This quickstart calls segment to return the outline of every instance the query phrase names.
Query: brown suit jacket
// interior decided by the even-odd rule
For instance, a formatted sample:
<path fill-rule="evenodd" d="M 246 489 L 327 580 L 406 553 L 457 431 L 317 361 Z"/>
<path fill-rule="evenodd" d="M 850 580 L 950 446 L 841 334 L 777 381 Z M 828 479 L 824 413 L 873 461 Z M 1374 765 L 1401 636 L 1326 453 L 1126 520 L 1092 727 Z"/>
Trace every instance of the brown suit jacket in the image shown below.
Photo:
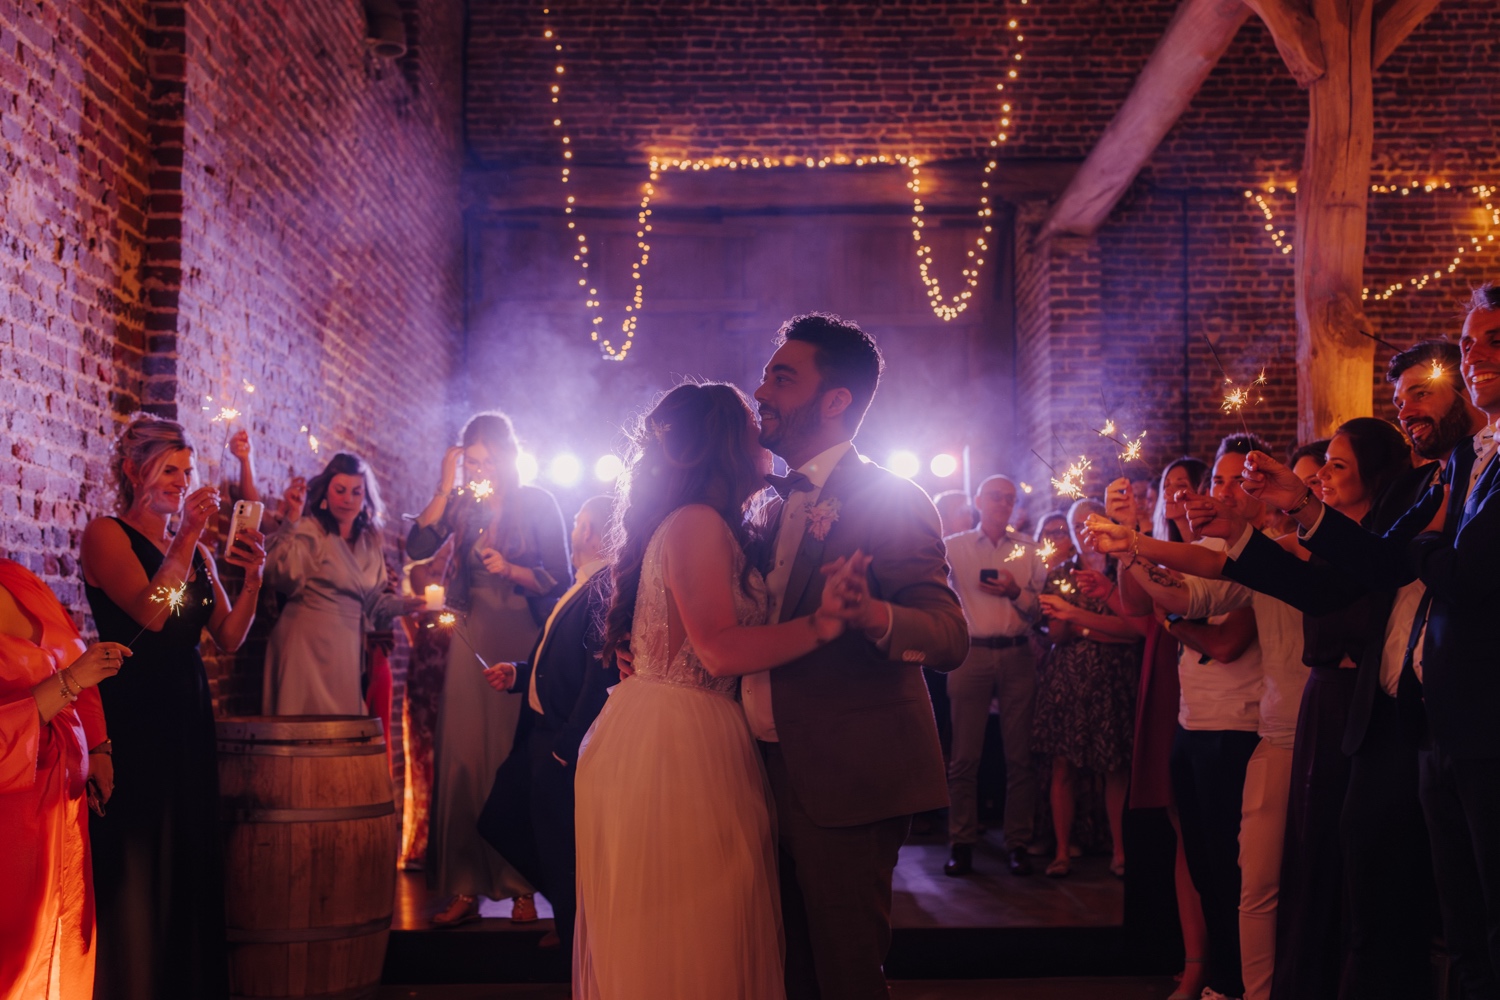
<path fill-rule="evenodd" d="M 960 666 L 968 651 L 968 633 L 959 600 L 947 584 L 948 570 L 938 514 L 925 493 L 917 485 L 873 464 L 851 449 L 833 470 L 819 496 L 820 506 L 836 499 L 839 514 L 821 541 L 809 527 L 798 550 L 782 604 L 781 621 L 812 613 L 821 602 L 823 564 L 859 550 L 874 557 L 869 573 L 871 595 L 892 604 L 894 620 L 888 651 L 882 652 L 862 634 L 853 632 L 771 672 L 772 708 L 792 785 L 808 815 L 821 826 L 849 827 L 946 806 L 946 775 L 932 705 L 922 674 L 923 664 L 945 672 Z M 780 499 L 765 505 L 766 524 L 779 524 Z"/>

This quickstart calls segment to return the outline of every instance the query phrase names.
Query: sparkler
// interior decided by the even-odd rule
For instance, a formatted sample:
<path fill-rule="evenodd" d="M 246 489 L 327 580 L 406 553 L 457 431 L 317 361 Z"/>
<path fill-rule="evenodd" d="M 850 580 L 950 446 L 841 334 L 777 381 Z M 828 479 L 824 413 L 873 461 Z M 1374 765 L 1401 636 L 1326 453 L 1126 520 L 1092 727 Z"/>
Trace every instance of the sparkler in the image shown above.
<path fill-rule="evenodd" d="M 457 623 L 457 615 L 449 610 L 445 610 L 438 615 L 436 622 L 427 624 L 429 629 L 439 625 L 452 629 L 451 634 L 459 638 L 483 668 L 488 670 L 490 665 L 477 651 L 464 634 L 463 630 L 454 627 Z"/>
<path fill-rule="evenodd" d="M 1023 493 L 1030 495 L 1033 491 L 1033 487 L 1029 484 L 1022 481 L 1019 485 Z"/>
<path fill-rule="evenodd" d="M 1046 539 L 1037 550 L 1037 555 L 1044 563 L 1051 559 L 1052 556 L 1056 554 L 1057 550 L 1056 546 L 1051 539 Z"/>
<path fill-rule="evenodd" d="M 187 585 L 185 582 L 173 588 L 163 586 L 157 587 L 149 597 L 150 602 L 161 604 L 162 608 L 156 613 L 126 645 L 129 649 L 165 614 L 169 612 L 180 615 L 186 604 Z"/>
<path fill-rule="evenodd" d="M 1220 371 L 1226 389 L 1221 404 L 1221 410 L 1227 414 L 1234 414 L 1240 417 L 1242 428 L 1246 436 L 1251 436 L 1243 410 L 1250 401 L 1249 389 L 1237 387 L 1229 376 L 1220 356 L 1212 340 L 1205 332 L 1203 336 Z M 1253 381 L 1252 386 L 1262 386 L 1266 384 L 1266 375 L 1263 367 L 1258 378 Z"/>
<path fill-rule="evenodd" d="M 1007 563 L 1023 558 L 1026 553 L 1026 547 L 1021 544 L 1016 544 L 1004 561 Z"/>
<path fill-rule="evenodd" d="M 1058 587 L 1059 594 L 1069 595 L 1075 592 L 1076 588 L 1068 579 L 1059 580 Z"/>
<path fill-rule="evenodd" d="M 490 480 L 486 479 L 480 481 L 468 483 L 468 488 L 477 502 L 481 502 L 494 494 L 494 487 Z"/>
<path fill-rule="evenodd" d="M 1438 381 L 1443 379 L 1446 373 L 1444 367 L 1438 360 L 1434 359 L 1431 363 L 1431 368 L 1429 376 L 1429 381 Z"/>

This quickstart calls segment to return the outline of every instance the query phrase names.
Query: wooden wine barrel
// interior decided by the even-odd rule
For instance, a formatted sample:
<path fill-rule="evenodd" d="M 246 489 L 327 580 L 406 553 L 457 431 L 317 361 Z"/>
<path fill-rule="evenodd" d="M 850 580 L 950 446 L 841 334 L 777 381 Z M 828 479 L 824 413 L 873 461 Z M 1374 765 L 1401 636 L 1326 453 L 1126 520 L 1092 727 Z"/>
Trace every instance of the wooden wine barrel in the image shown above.
<path fill-rule="evenodd" d="M 373 995 L 379 983 L 393 910 L 398 829 L 380 719 L 344 716 L 230 717 L 217 722 L 218 755 L 225 838 L 226 904 L 231 994 L 236 998 L 319 998 L 323 1000 L 353 1000 Z"/>

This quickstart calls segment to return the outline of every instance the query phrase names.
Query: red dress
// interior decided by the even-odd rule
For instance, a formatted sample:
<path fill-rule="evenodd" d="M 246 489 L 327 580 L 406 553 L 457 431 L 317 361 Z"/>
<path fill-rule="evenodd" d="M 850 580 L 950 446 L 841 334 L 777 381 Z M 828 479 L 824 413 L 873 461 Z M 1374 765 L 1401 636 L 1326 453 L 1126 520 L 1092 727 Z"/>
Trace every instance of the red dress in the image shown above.
<path fill-rule="evenodd" d="M 0 907 L 0 1000 L 17 1000 L 58 996 L 66 1000 L 93 995 L 95 926 L 85 787 L 88 774 L 87 748 L 105 740 L 104 716 L 97 688 L 86 689 L 77 701 L 43 726 L 31 690 L 77 658 L 85 648 L 69 615 L 39 578 L 13 561 L 0 560 L 0 583 L 41 630 L 39 643 L 0 633 L 0 844 L 0 886 L 4 886 L 5 905 Z M 52 982 L 55 959 L 58 980 Z"/>

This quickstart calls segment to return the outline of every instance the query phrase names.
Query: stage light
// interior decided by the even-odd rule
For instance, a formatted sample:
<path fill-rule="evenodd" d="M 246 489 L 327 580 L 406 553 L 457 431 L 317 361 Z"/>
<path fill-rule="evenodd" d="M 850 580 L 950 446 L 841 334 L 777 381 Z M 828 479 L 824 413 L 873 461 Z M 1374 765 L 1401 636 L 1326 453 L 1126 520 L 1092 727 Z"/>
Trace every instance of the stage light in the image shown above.
<path fill-rule="evenodd" d="M 557 485 L 564 487 L 571 487 L 577 484 L 581 478 L 583 470 L 580 460 L 574 455 L 570 453 L 563 453 L 554 457 L 549 464 L 548 471 L 548 478 Z"/>
<path fill-rule="evenodd" d="M 947 453 L 940 453 L 931 460 L 930 469 L 933 475 L 939 478 L 947 478 L 955 474 L 959 467 L 959 460 L 954 456 Z"/>
<path fill-rule="evenodd" d="M 594 474 L 597 479 L 606 483 L 615 481 L 624 470 L 624 463 L 619 457 L 613 454 L 606 454 L 598 459 L 594 466 Z"/>
<path fill-rule="evenodd" d="M 892 453 L 888 460 L 888 466 L 890 470 L 900 476 L 910 479 L 915 477 L 920 472 L 921 464 L 917 455 L 909 451 L 901 450 Z"/>
<path fill-rule="evenodd" d="M 535 456 L 525 451 L 520 451 L 517 456 L 516 463 L 520 481 L 522 485 L 529 485 L 535 482 L 539 474 L 539 463 Z"/>

